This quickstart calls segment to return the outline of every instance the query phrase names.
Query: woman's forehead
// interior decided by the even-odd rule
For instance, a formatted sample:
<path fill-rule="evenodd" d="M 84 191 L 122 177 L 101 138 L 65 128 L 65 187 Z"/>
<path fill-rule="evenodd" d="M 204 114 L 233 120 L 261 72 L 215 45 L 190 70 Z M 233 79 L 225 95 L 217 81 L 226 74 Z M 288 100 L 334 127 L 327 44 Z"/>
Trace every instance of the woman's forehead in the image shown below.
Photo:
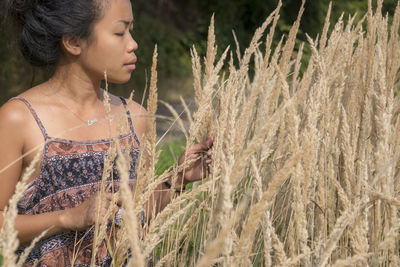
<path fill-rule="evenodd" d="M 133 20 L 132 8 L 131 3 L 129 0 L 109 0 L 109 2 L 107 6 L 104 11 L 104 15 L 103 17 L 99 22 L 103 21 L 109 23 L 122 23 L 126 24 L 127 21 L 130 24 Z"/>

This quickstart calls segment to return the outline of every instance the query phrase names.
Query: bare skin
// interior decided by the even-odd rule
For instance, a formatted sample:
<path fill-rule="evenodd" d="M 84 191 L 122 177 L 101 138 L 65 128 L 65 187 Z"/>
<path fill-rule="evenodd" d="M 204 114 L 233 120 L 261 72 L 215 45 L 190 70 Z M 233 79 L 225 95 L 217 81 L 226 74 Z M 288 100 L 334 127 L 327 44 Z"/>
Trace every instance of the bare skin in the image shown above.
<path fill-rule="evenodd" d="M 59 60 L 54 74 L 51 80 L 30 89 L 20 95 L 31 103 L 45 127 L 50 137 L 55 137 L 78 141 L 95 140 L 114 137 L 118 132 L 118 119 L 114 119 L 111 125 L 105 120 L 88 127 L 84 122 L 95 117 L 104 118 L 105 112 L 101 101 L 102 95 L 100 85 L 106 69 L 109 82 L 118 83 L 124 83 L 128 81 L 135 66 L 136 58 L 135 51 L 138 47 L 130 32 L 133 25 L 133 19 L 131 5 L 129 0 L 111 0 L 109 8 L 105 11 L 102 19 L 95 24 L 93 35 L 95 40 L 89 43 L 85 40 L 72 37 L 64 37 L 62 43 L 64 52 Z M 0 150 L 2 155 L 0 159 L 0 212 L 4 209 L 13 193 L 17 182 L 21 179 L 22 174 L 35 157 L 35 153 L 26 154 L 44 142 L 44 137 L 32 115 L 24 103 L 20 101 L 9 101 L 0 108 Z M 29 242 L 43 231 L 50 228 L 47 237 L 68 230 L 83 230 L 94 224 L 98 199 L 97 194 L 76 207 L 66 210 L 36 215 L 18 215 L 16 221 L 16 227 L 21 244 Z M 135 131 L 140 142 L 146 131 L 146 109 L 133 101 L 129 107 Z M 174 193 L 163 185 L 160 185 L 147 205 L 147 211 L 153 210 L 154 204 L 156 212 L 160 212 L 174 197 Z M 205 166 L 199 159 L 186 172 L 184 176 L 179 177 L 176 187 L 185 184 L 202 179 L 205 175 Z M 184 157 L 189 158 L 197 158 L 201 153 L 208 152 L 211 156 L 212 139 L 202 144 L 196 144 L 181 156 L 178 163 L 182 163 Z M 110 96 L 111 112 L 117 118 L 125 112 L 122 104 L 118 97 Z M 108 194 L 105 209 L 99 212 L 103 215 L 111 200 L 111 195 Z M 33 180 L 39 175 L 39 167 L 29 180 Z M 0 227 L 4 220 L 0 213 Z M 16 159 L 21 159 L 11 165 Z"/>

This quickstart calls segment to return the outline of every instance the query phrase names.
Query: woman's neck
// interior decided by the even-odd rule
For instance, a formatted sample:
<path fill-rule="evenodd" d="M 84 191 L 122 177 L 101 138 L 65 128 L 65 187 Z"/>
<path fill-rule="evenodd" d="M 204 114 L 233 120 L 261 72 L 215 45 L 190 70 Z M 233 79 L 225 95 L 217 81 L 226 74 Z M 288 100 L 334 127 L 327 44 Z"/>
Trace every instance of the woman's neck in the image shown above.
<path fill-rule="evenodd" d="M 54 74 L 50 82 L 51 90 L 56 94 L 63 98 L 66 98 L 82 107 L 90 106 L 96 104 L 101 97 L 100 87 L 101 83 L 101 79 L 95 79 L 91 77 L 83 70 L 76 65 L 72 64 L 73 65 L 58 65 Z"/>

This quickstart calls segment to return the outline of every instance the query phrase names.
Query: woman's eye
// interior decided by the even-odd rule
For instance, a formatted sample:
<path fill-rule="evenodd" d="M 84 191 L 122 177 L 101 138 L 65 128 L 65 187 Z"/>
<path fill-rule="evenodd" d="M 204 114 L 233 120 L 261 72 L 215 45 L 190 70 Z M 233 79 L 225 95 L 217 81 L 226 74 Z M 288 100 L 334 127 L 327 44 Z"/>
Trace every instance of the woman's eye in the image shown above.
<path fill-rule="evenodd" d="M 124 36 L 125 32 L 121 32 L 123 33 L 116 33 L 117 36 L 122 36 L 120 37 Z M 130 32 L 129 33 L 132 35 L 133 35 L 133 29 L 128 31 Z"/>

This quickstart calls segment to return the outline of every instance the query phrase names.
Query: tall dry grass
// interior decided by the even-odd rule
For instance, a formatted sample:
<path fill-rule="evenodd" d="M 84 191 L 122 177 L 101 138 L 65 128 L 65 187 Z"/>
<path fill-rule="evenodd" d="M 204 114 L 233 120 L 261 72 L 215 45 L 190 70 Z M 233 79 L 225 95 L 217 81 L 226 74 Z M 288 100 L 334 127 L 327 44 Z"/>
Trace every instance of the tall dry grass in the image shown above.
<path fill-rule="evenodd" d="M 170 204 L 156 216 L 152 210 L 152 220 L 143 225 L 139 222 L 140 215 L 153 192 L 166 176 L 175 174 L 189 165 L 172 168 L 166 174 L 156 177 L 154 170 L 158 155 L 156 151 L 155 114 L 157 107 L 157 94 L 156 51 L 150 85 L 148 132 L 142 144 L 135 191 L 129 190 L 127 156 L 116 145 L 114 153 L 118 154 L 117 165 L 121 175 L 121 197 L 124 201 L 123 210 L 123 225 L 109 249 L 114 258 L 113 266 L 121 266 L 129 251 L 133 256 L 128 259 L 128 266 L 145 266 L 152 256 L 156 266 L 382 266 L 399 266 L 399 258 L 400 198 L 396 195 L 399 191 L 400 167 L 400 109 L 398 75 L 400 64 L 400 41 L 399 36 L 400 8 L 395 9 L 393 21 L 389 24 L 387 15 L 382 16 L 382 0 L 378 0 L 375 11 L 370 0 L 368 12 L 362 21 L 355 23 L 355 17 L 340 18 L 330 32 L 330 9 L 321 36 L 315 40 L 309 39 L 312 54 L 304 73 L 300 72 L 302 62 L 304 43 L 295 51 L 295 41 L 304 8 L 304 1 L 297 19 L 287 37 L 282 37 L 276 48 L 272 48 L 281 2 L 256 33 L 242 56 L 238 48 L 233 54 L 228 47 L 218 59 L 213 18 L 209 30 L 207 56 L 202 60 L 194 47 L 192 51 L 196 109 L 192 114 L 184 103 L 190 127 L 184 130 L 188 146 L 214 135 L 213 162 L 209 176 L 172 200 Z M 16 236 L 12 229 L 15 216 L 15 196 L 10 203 L 6 222 L 0 236 L 6 266 L 15 262 Z M 101 219 L 98 224 L 96 244 L 105 238 Z M 183 127 L 180 114 L 173 112 L 176 121 Z M 249 75 L 251 65 L 255 75 Z"/>

